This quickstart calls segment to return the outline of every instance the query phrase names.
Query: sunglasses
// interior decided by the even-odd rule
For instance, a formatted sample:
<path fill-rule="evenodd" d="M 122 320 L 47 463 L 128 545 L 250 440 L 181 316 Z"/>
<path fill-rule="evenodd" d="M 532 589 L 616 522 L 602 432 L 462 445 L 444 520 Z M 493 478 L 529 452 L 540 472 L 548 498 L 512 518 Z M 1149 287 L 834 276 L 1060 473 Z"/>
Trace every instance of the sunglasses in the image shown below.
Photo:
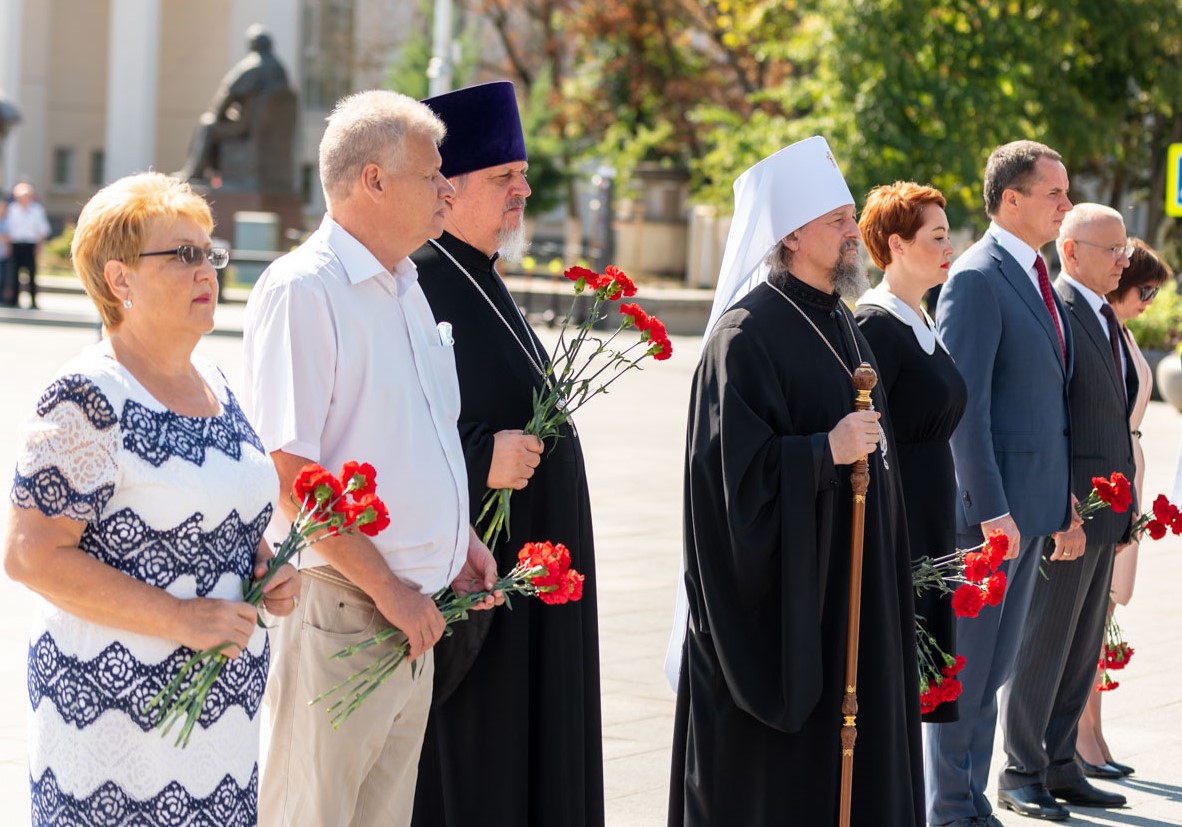
<path fill-rule="evenodd" d="M 185 244 L 168 250 L 141 253 L 139 257 L 159 256 L 174 256 L 183 264 L 190 266 L 200 266 L 207 258 L 214 269 L 224 269 L 230 261 L 230 251 L 225 248 L 212 248 L 206 249 L 192 245 Z"/>
<path fill-rule="evenodd" d="M 1142 285 L 1137 288 L 1139 295 L 1140 301 L 1147 302 L 1155 298 L 1160 290 L 1160 286 L 1146 285 Z"/>

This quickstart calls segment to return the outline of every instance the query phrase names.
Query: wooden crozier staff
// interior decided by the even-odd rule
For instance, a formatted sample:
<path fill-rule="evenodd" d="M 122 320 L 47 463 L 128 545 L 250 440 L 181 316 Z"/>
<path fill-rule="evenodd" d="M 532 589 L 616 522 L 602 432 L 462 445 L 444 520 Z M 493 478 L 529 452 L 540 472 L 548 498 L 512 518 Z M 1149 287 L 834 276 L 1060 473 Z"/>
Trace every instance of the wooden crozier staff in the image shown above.
<path fill-rule="evenodd" d="M 849 827 L 851 815 L 854 747 L 857 735 L 856 718 L 858 708 L 856 694 L 861 605 L 865 504 L 869 481 L 868 458 L 864 455 L 854 463 L 851 478 L 853 493 L 853 506 L 851 522 L 851 542 L 850 575 L 845 672 L 845 688 L 842 705 L 843 724 L 841 728 L 842 755 L 839 822 L 840 827 Z M 877 375 L 868 363 L 862 362 L 853 373 L 852 382 L 856 391 L 854 408 L 859 411 L 871 410 L 871 391 L 877 382 Z"/>

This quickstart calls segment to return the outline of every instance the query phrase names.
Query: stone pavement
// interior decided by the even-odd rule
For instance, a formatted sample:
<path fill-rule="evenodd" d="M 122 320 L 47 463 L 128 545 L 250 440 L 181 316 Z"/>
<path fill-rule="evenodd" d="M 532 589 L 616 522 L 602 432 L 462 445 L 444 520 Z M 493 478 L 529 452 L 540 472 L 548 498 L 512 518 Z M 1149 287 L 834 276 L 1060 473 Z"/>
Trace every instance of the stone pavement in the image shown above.
<path fill-rule="evenodd" d="M 696 337 L 674 337 L 674 358 L 623 378 L 613 392 L 589 405 L 577 417 L 586 452 L 595 514 L 599 585 L 607 822 L 614 827 L 654 827 L 665 823 L 674 700 L 661 671 L 672 611 L 674 579 L 681 548 L 682 451 L 689 382 L 698 350 Z M 1142 551 L 1137 591 L 1131 605 L 1118 613 L 1126 637 L 1136 649 L 1135 661 L 1119 678 L 1122 687 L 1105 698 L 1106 735 L 1118 759 L 1136 766 L 1138 774 L 1118 784 L 1096 783 L 1125 792 L 1131 806 L 1115 811 L 1074 809 L 1073 823 L 1119 825 L 1182 825 L 1182 751 L 1176 746 L 1182 727 L 1182 672 L 1182 617 L 1174 590 L 1182 586 L 1182 540 L 1172 536 Z M 44 294 L 41 312 L 13 311 L 0 317 L 0 353 L 6 366 L 5 390 L 0 396 L 0 468 L 13 468 L 16 428 L 59 365 L 96 338 L 93 313 L 84 297 Z M 5 806 L 3 824 L 23 823 L 28 801 L 25 720 L 25 673 L 27 618 L 32 599 L 27 591 L 0 576 L 0 800 Z M 1143 428 L 1149 462 L 1147 489 L 1152 494 L 1171 489 L 1182 432 L 1182 417 L 1162 403 L 1152 403 Z M 240 340 L 232 335 L 206 337 L 198 351 L 222 367 L 234 386 L 241 382 Z M 218 312 L 219 324 L 230 334 L 241 325 L 241 306 L 223 305 Z M 60 314 L 59 324 L 31 324 L 29 316 Z M 1028 823 L 1015 814 L 998 814 L 1009 827 Z"/>

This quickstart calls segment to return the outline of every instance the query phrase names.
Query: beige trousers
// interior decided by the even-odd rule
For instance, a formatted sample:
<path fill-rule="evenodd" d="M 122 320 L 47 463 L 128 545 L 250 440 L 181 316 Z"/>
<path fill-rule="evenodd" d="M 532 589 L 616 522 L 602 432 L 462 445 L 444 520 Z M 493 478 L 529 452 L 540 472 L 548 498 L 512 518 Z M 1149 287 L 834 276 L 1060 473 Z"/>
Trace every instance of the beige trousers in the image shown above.
<path fill-rule="evenodd" d="M 378 646 L 348 658 L 331 660 L 331 655 L 350 644 L 359 642 L 390 626 L 367 595 L 355 588 L 304 574 L 299 606 L 271 630 L 272 657 L 265 699 L 270 726 L 269 747 L 260 784 L 259 823 L 262 827 L 397 827 L 411 822 L 419 758 L 431 699 L 433 672 L 433 652 L 420 657 L 413 680 L 409 664 L 402 664 L 337 731 L 332 729 L 325 702 L 311 708 L 307 702 L 371 663 L 389 649 Z"/>

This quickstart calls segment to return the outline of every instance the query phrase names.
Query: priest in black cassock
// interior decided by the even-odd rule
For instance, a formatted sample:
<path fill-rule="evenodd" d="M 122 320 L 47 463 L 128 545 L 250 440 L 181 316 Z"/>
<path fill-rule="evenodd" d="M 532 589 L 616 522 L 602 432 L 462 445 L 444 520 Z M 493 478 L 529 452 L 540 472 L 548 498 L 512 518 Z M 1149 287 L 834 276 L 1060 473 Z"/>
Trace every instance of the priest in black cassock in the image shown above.
<path fill-rule="evenodd" d="M 877 412 L 855 412 L 851 374 L 861 361 L 876 362 L 842 298 L 852 299 L 866 286 L 852 197 L 823 138 L 814 137 L 785 148 L 746 171 L 735 183 L 736 207 L 709 330 L 691 390 L 685 486 L 685 580 L 689 610 L 679 678 L 669 825 L 803 825 L 829 827 L 838 823 L 844 666 L 849 588 L 852 462 L 869 452 L 870 482 L 866 500 L 856 746 L 854 755 L 852 825 L 923 825 L 923 786 L 911 568 L 900 481 L 892 460 L 891 428 L 880 389 L 872 394 Z"/>
<path fill-rule="evenodd" d="M 442 171 L 457 191 L 449 201 L 444 233 L 413 254 L 420 282 L 438 322 L 451 323 L 461 396 L 460 424 L 474 524 L 487 488 L 513 487 L 508 536 L 492 549 L 503 574 L 513 567 L 520 546 L 529 541 L 563 542 L 571 551 L 572 565 L 587 577 L 580 602 L 551 606 L 523 598 L 498 611 L 475 614 L 436 646 L 435 696 L 421 755 L 413 824 L 417 827 L 554 827 L 604 824 L 596 585 L 591 514 L 584 463 L 578 436 L 569 425 L 552 447 L 520 432 L 531 416 L 532 393 L 542 385 L 547 353 L 522 315 L 496 269 L 501 254 L 519 258 L 523 248 L 523 211 L 530 188 L 526 181 L 527 157 L 513 84 L 501 81 L 458 90 L 423 101 L 446 123 L 447 135 L 441 147 Z"/>

